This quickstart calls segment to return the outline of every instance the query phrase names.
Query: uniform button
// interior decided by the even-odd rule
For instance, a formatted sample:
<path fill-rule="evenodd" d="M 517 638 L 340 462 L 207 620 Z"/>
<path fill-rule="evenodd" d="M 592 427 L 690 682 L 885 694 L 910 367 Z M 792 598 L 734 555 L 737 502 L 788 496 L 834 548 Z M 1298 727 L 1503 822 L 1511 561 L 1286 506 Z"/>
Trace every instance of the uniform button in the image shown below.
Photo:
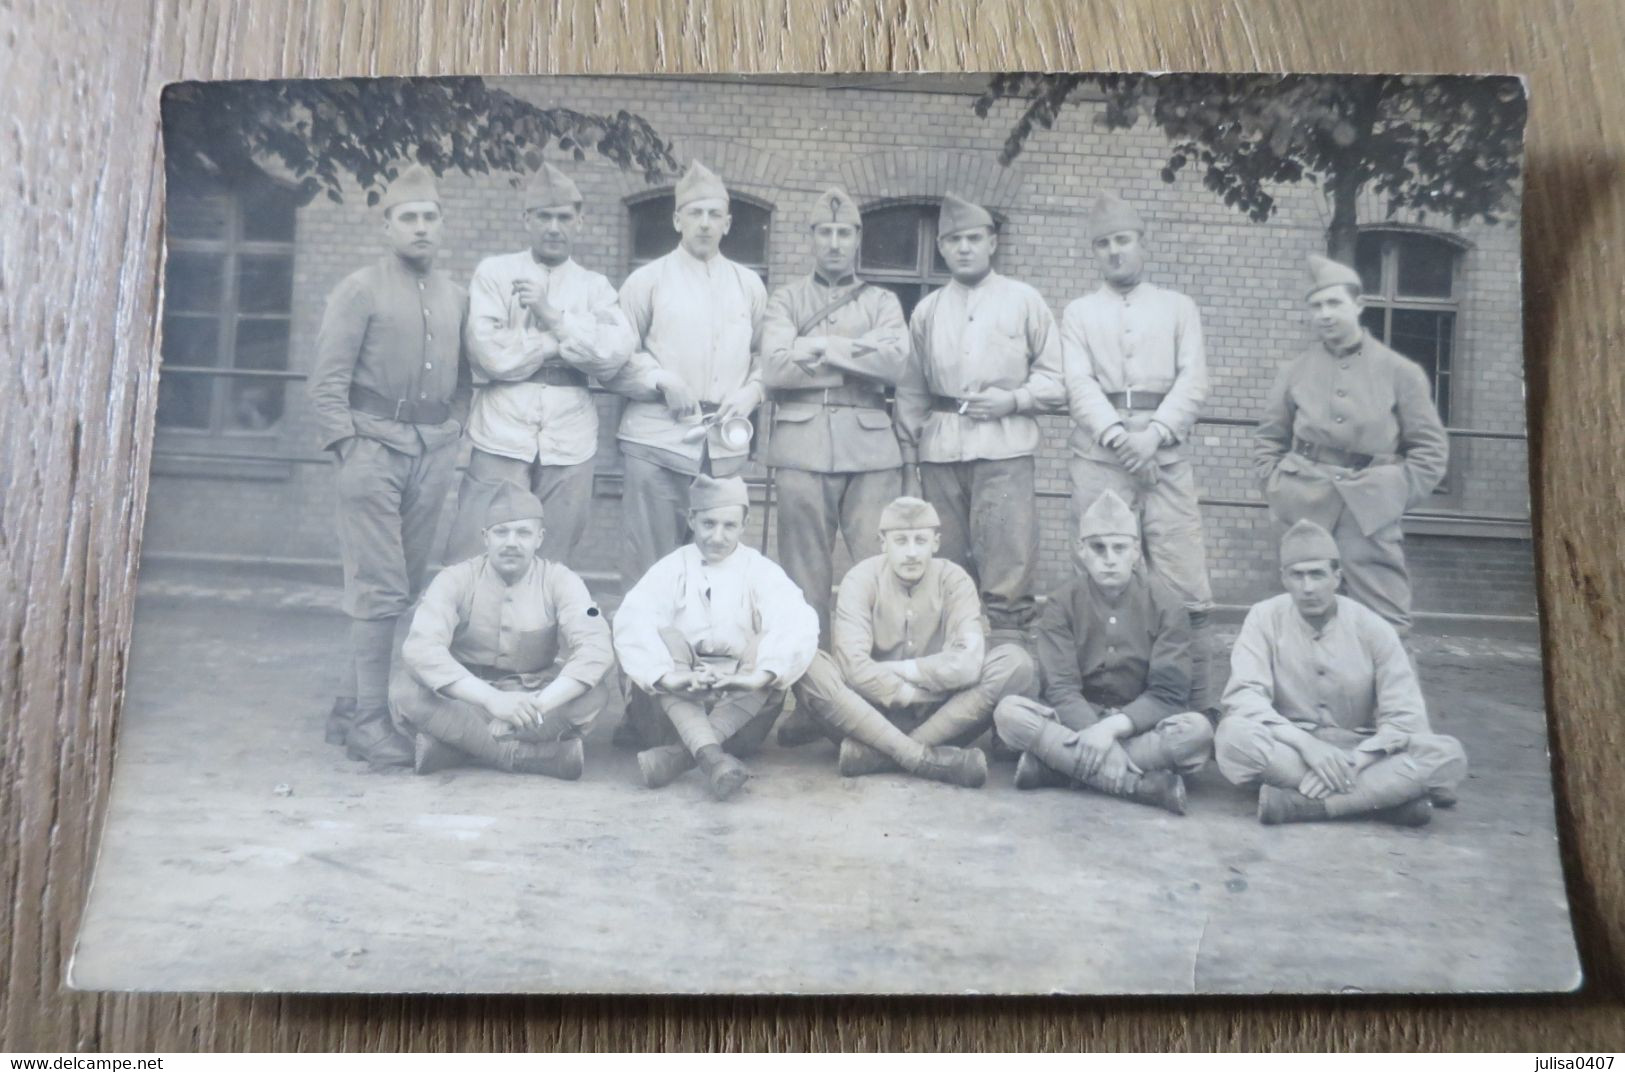
<path fill-rule="evenodd" d="M 1335 479 L 1338 481 L 1343 481 L 1346 475 L 1341 473 L 1336 475 Z"/>
<path fill-rule="evenodd" d="M 420 400 L 426 400 L 427 396 L 426 392 L 424 393 L 420 393 Z"/>
<path fill-rule="evenodd" d="M 1348 361 L 1343 361 L 1345 362 L 1341 362 L 1339 367 L 1344 370 L 1346 370 L 1350 367 Z"/>
<path fill-rule="evenodd" d="M 432 362 L 426 362 L 424 366 L 426 370 L 432 370 L 433 367 Z"/>
<path fill-rule="evenodd" d="M 1109 624 L 1115 625 L 1117 622 L 1117 618 L 1114 616 L 1108 619 Z"/>
<path fill-rule="evenodd" d="M 1347 397 L 1347 392 L 1343 389 L 1337 389 L 1335 393 L 1337 397 Z"/>
<path fill-rule="evenodd" d="M 1335 423 L 1341 424 L 1345 422 L 1345 418 L 1340 415 L 1335 417 Z"/>
<path fill-rule="evenodd" d="M 426 331 L 425 337 L 426 341 L 432 341 L 433 337 L 432 333 L 427 333 Z"/>

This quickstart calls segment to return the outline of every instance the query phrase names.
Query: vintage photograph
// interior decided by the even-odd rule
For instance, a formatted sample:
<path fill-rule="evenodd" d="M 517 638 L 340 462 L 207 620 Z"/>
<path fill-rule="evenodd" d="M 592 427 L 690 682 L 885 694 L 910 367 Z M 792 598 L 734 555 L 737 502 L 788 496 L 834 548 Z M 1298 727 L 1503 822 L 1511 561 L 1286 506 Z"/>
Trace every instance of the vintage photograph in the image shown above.
<path fill-rule="evenodd" d="M 531 77 L 181 83 L 164 89 L 165 196 L 159 389 L 135 621 L 109 809 L 69 981 L 91 990 L 544 993 L 1156 994 L 1569 991 L 1581 984 L 1555 830 L 1530 513 L 1519 238 L 1526 86 L 1513 76 L 1016 74 Z"/>

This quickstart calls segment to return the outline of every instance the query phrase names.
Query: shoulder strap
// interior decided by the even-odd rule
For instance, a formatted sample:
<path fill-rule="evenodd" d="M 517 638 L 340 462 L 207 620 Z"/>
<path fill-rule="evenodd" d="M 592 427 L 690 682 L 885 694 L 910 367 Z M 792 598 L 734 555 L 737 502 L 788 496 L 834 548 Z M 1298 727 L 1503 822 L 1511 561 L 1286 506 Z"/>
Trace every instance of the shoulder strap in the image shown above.
<path fill-rule="evenodd" d="M 873 285 L 861 280 L 858 284 L 841 296 L 823 306 L 797 325 L 797 336 L 802 335 L 816 323 L 855 300 Z"/>

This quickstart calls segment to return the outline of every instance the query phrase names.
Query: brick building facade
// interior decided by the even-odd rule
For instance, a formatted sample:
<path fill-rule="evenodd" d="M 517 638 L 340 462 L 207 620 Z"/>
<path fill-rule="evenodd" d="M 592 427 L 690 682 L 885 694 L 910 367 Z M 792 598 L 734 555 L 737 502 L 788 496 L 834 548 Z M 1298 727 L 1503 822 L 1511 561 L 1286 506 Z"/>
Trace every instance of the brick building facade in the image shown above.
<path fill-rule="evenodd" d="M 1150 278 L 1191 295 L 1202 312 L 1212 387 L 1204 416 L 1238 423 L 1201 425 L 1188 445 L 1205 499 L 1212 581 L 1220 603 L 1245 604 L 1275 589 L 1272 539 L 1251 472 L 1251 422 L 1276 370 L 1310 341 L 1302 306 L 1306 254 L 1323 249 L 1327 208 L 1310 184 L 1281 188 L 1276 218 L 1258 225 L 1225 207 L 1190 174 L 1169 185 L 1159 179 L 1167 143 L 1152 127 L 1110 133 L 1093 124 L 1090 105 L 1075 106 L 1007 169 L 996 158 L 1017 108 L 1009 102 L 978 120 L 964 85 L 835 87 L 806 80 L 748 84 L 723 79 L 539 78 L 496 81 L 537 103 L 594 112 L 628 109 L 650 120 L 682 162 L 699 157 L 723 177 L 736 197 L 734 243 L 756 261 L 771 288 L 807 271 L 806 211 L 829 183 L 842 183 L 864 207 L 866 223 L 889 244 L 868 249 L 861 271 L 908 293 L 936 285 L 925 223 L 913 267 L 906 254 L 914 220 L 928 221 L 946 189 L 987 205 L 1002 220 L 997 270 L 1036 286 L 1056 311 L 1100 282 L 1081 231 L 1097 193 L 1115 190 L 1137 206 L 1149 222 Z M 338 280 L 385 251 L 376 213 L 357 190 L 341 206 L 322 199 L 295 211 L 257 193 L 171 202 L 165 355 L 157 445 L 144 548 L 158 556 L 334 563 L 332 470 L 317 458 L 313 424 L 298 375 L 309 370 L 325 296 Z M 1380 300 L 1372 317 L 1415 342 L 1418 333 L 1436 333 L 1434 375 L 1448 426 L 1502 433 L 1505 439 L 1454 438 L 1446 487 L 1406 525 L 1420 611 L 1527 615 L 1534 610 L 1522 367 L 1519 234 L 1515 224 L 1436 229 L 1420 219 L 1388 220 L 1376 201 L 1364 206 L 1361 267 Z M 675 245 L 658 187 L 593 156 L 583 163 L 563 162 L 588 198 L 577 260 L 619 282 L 660 243 Z M 441 266 L 462 282 L 483 256 L 524 248 L 515 176 L 451 174 L 440 180 L 446 220 Z M 1067 573 L 1065 418 L 1049 417 L 1039 461 L 1044 588 Z M 604 397 L 594 521 L 583 566 L 610 572 L 618 558 L 619 458 L 614 439 L 615 398 Z M 235 365 L 261 374 L 229 377 L 180 369 Z"/>

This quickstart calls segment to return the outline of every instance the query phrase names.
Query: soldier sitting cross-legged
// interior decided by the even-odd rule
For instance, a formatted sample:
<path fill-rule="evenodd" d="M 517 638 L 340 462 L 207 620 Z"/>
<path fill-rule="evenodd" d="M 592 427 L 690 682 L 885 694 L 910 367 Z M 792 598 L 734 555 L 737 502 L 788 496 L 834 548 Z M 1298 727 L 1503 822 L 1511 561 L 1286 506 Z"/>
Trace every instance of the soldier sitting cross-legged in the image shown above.
<path fill-rule="evenodd" d="M 1018 645 L 1006 644 L 987 650 L 976 584 L 962 567 L 935 555 L 940 545 L 940 516 L 930 503 L 906 496 L 890 503 L 879 518 L 882 553 L 852 566 L 839 588 L 832 631 L 833 655 L 819 653 L 796 689 L 797 704 L 840 743 L 839 772 L 848 777 L 902 769 L 921 777 L 969 787 L 980 787 L 986 779 L 986 755 L 967 746 L 991 727 L 993 709 L 1001 698 L 1037 685 L 1030 657 Z"/>
<path fill-rule="evenodd" d="M 1015 773 L 1017 789 L 1075 785 L 1184 814 L 1186 800 L 1183 776 L 1201 770 L 1211 753 L 1213 730 L 1205 715 L 1190 711 L 1190 628 L 1183 600 L 1168 584 L 1142 567 L 1139 523 L 1125 502 L 1112 491 L 1103 492 L 1080 519 L 1078 553 L 1083 573 L 1049 599 L 1038 625 L 1038 659 L 1043 681 L 1043 703 L 1018 696 L 1002 700 L 994 716 L 1001 739 L 1023 752 Z"/>

